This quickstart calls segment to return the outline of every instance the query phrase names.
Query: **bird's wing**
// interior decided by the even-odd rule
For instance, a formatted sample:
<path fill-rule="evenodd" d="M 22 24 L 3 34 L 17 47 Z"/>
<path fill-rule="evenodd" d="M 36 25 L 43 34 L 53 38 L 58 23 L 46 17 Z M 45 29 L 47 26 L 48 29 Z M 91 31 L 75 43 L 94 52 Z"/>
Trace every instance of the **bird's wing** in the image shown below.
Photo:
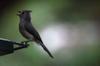
<path fill-rule="evenodd" d="M 31 34 L 33 35 L 36 42 L 40 44 L 43 48 L 49 55 L 52 59 L 53 58 L 52 54 L 50 52 L 46 47 L 42 41 L 40 36 L 38 32 L 36 30 L 32 25 L 33 24 L 29 23 L 25 25 L 25 29 Z"/>
<path fill-rule="evenodd" d="M 43 43 L 39 34 L 36 30 L 32 25 L 33 24 L 29 23 L 25 25 L 25 29 L 31 34 L 32 34 L 35 40 L 37 41 L 41 41 Z"/>

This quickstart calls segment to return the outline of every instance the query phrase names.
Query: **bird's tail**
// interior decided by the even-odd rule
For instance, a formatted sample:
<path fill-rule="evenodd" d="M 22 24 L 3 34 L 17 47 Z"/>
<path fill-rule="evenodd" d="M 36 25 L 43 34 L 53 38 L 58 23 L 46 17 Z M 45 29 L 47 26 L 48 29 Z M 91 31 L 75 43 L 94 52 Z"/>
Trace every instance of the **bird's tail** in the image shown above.
<path fill-rule="evenodd" d="M 53 56 L 43 43 L 44 42 L 39 42 L 40 44 L 43 48 L 48 54 L 51 58 L 55 58 Z"/>

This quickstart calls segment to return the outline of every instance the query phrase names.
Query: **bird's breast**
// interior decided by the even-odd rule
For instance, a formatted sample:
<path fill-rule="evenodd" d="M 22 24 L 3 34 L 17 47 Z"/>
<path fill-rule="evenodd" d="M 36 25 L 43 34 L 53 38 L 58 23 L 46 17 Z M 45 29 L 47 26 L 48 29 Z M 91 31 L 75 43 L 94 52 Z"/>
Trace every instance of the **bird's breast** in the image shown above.
<path fill-rule="evenodd" d="M 24 37 L 29 40 L 33 40 L 34 39 L 33 35 L 30 34 L 25 28 L 24 24 L 20 23 L 19 26 L 19 31 L 23 37 Z"/>

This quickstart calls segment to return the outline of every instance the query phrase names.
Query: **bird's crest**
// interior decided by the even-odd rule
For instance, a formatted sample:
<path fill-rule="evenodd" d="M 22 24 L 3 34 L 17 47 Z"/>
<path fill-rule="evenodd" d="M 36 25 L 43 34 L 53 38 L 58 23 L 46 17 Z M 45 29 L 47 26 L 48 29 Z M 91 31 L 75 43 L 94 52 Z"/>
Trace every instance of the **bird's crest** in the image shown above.
<path fill-rule="evenodd" d="M 22 10 L 18 11 L 17 15 L 19 16 L 24 13 L 26 12 L 30 13 L 28 12 L 32 12 L 32 10 Z"/>

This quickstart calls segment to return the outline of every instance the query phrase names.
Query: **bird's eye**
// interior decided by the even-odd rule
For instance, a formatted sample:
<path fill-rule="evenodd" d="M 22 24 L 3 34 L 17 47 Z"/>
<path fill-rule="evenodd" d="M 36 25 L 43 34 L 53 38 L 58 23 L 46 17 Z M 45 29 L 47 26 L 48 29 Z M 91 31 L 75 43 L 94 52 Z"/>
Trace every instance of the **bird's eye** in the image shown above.
<path fill-rule="evenodd" d="M 25 12 L 22 12 L 23 15 Z"/>

